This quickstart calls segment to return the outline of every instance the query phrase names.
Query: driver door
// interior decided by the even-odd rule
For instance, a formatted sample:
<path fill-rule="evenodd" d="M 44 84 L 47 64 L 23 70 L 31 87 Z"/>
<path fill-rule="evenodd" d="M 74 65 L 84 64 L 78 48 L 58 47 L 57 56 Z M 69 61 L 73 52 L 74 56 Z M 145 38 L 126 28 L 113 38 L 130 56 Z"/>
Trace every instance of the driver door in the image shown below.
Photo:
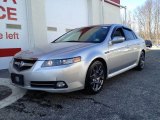
<path fill-rule="evenodd" d="M 129 66 L 128 64 L 129 56 L 127 54 L 128 50 L 127 43 L 126 39 L 124 42 L 114 43 L 112 43 L 113 38 L 116 37 L 122 37 L 126 38 L 125 37 L 124 33 L 121 27 L 117 28 L 114 29 L 116 30 L 113 30 L 111 37 L 111 41 L 109 41 L 109 53 L 107 54 L 108 58 L 107 56 L 108 60 L 108 64 L 109 74 L 111 74 L 123 69 Z"/>

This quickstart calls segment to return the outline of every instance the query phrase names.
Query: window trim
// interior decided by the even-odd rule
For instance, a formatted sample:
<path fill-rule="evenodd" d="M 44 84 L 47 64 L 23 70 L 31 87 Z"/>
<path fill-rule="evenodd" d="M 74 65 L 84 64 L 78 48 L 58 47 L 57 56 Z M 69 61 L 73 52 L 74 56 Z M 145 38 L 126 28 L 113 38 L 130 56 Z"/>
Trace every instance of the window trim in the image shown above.
<path fill-rule="evenodd" d="M 111 37 L 111 41 L 113 38 L 113 36 L 116 30 L 118 29 L 122 29 L 123 34 L 125 38 L 126 41 L 125 33 L 124 35 L 123 27 L 115 27 L 112 32 Z"/>

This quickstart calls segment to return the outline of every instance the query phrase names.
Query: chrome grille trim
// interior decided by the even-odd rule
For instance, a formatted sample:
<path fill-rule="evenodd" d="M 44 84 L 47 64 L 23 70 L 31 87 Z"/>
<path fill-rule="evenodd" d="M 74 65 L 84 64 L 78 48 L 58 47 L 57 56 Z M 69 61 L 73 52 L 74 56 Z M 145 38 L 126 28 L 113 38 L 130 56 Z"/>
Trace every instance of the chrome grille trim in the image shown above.
<path fill-rule="evenodd" d="M 36 62 L 38 60 L 33 60 L 29 59 L 31 60 L 27 59 L 24 59 L 14 58 L 13 66 L 17 71 L 21 71 L 31 69 Z"/>

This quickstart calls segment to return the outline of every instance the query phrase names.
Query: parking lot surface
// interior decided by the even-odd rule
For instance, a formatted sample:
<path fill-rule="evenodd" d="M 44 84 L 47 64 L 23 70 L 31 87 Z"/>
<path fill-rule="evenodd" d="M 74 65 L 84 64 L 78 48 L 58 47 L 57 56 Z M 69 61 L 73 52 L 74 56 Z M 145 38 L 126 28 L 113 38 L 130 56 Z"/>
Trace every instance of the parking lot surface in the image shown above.
<path fill-rule="evenodd" d="M 88 120 L 86 119 L 95 120 L 160 120 L 160 50 L 153 50 L 146 53 L 146 65 L 144 70 L 142 71 L 131 70 L 108 80 L 105 83 L 103 89 L 99 94 L 95 95 L 86 95 L 81 91 L 71 93 L 63 94 L 57 94 L 35 91 L 28 91 L 25 96 L 7 107 L 0 109 L 0 120 L 36 120 L 34 119 L 41 120 Z M 7 71 L 2 74 L 0 74 L 0 78 L 4 77 L 8 77 Z"/>

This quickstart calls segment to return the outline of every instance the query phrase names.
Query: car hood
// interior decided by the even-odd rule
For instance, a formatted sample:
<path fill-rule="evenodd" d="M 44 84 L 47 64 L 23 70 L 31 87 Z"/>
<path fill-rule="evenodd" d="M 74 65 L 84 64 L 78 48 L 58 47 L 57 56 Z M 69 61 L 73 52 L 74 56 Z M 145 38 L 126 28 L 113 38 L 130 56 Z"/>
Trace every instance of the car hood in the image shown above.
<path fill-rule="evenodd" d="M 93 43 L 74 43 L 65 42 L 61 43 L 52 43 L 46 46 L 40 48 L 36 48 L 31 50 L 23 51 L 17 54 L 15 57 L 26 59 L 28 59 L 35 58 L 40 60 L 53 59 L 61 58 L 63 56 L 69 55 L 75 52 L 76 52 L 80 51 L 79 52 L 85 48 L 93 46 L 95 46 L 95 44 Z"/>

